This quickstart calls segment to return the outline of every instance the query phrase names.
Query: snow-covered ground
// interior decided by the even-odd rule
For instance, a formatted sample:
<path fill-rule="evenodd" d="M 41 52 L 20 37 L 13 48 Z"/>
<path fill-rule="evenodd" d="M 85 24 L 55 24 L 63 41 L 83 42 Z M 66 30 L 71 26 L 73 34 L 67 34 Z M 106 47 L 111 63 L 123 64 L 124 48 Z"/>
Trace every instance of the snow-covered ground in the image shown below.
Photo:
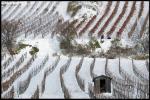
<path fill-rule="evenodd" d="M 92 60 L 94 59 L 90 58 L 85 57 L 81 67 L 81 69 L 80 69 L 78 74 L 81 78 L 82 79 L 84 80 L 85 88 L 85 92 L 88 93 L 88 89 L 87 91 L 88 87 L 88 82 L 92 82 L 92 78 L 90 74 L 90 66 L 92 62 Z"/>
<path fill-rule="evenodd" d="M 141 80 L 134 74 L 132 63 L 132 60 L 131 59 L 121 58 L 120 59 L 120 66 L 129 76 L 130 74 L 130 77 L 131 79 L 135 79 L 139 81 Z M 143 67 L 144 69 L 145 64 Z M 132 80 L 134 81 L 136 80 Z M 147 71 L 146 70 L 146 72 L 147 72 Z"/>
<path fill-rule="evenodd" d="M 145 61 L 141 60 L 134 60 L 135 67 L 142 73 L 140 74 L 144 74 L 145 75 L 148 80 L 149 78 L 149 73 L 147 69 L 146 68 Z"/>
<path fill-rule="evenodd" d="M 62 90 L 60 78 L 60 69 L 63 65 L 67 63 L 69 57 L 65 56 L 66 55 L 61 55 L 61 50 L 59 46 L 59 42 L 56 35 L 52 39 L 51 37 L 52 31 L 50 31 L 43 39 L 41 33 L 34 39 L 32 34 L 25 39 L 23 34 L 17 38 L 17 43 L 21 41 L 23 43 L 35 46 L 39 49 L 39 51 L 35 60 L 25 72 L 21 75 L 9 86 L 8 90 L 7 90 L 0 94 L 3 96 L 10 90 L 13 85 L 15 93 L 14 98 L 31 98 L 35 91 L 38 85 L 41 89 L 41 84 L 45 71 L 55 63 L 56 57 L 53 55 L 60 55 L 60 60 L 58 64 L 54 70 L 46 77 L 45 85 L 45 89 L 42 94 L 40 89 L 40 94 L 39 98 L 65 98 Z M 58 12 L 60 16 L 64 19 L 64 22 L 68 20 L 78 19 L 81 20 L 81 15 L 87 14 L 87 19 L 77 31 L 78 34 L 82 30 L 93 15 L 97 15 L 96 19 L 92 22 L 91 26 L 87 29 L 83 36 L 76 38 L 77 43 L 84 45 L 88 43 L 90 39 L 87 35 L 91 29 L 92 29 L 103 14 L 106 7 L 107 2 L 100 2 L 96 3 L 86 2 L 77 2 L 84 6 L 79 10 L 74 18 L 71 18 L 69 14 L 67 14 L 67 7 L 69 2 L 67 1 L 55 2 L 57 1 L 51 2 L 46 1 L 42 2 L 37 2 L 31 1 L 29 2 L 21 2 L 21 6 L 17 10 L 16 8 L 18 5 L 13 6 L 9 4 L 2 8 L 2 19 L 9 19 L 7 20 L 16 19 L 27 19 L 32 17 L 34 18 L 38 16 L 42 16 L 43 10 L 48 7 L 48 11 L 45 13 L 43 15 L 49 14 L 51 10 L 54 9 L 53 15 Z M 90 66 L 93 60 L 93 58 L 88 57 L 84 57 L 84 59 L 81 68 L 78 73 L 79 77 L 84 80 L 85 90 L 84 92 L 79 86 L 76 78 L 75 73 L 76 68 L 80 61 L 81 57 L 75 55 L 72 59 L 68 69 L 63 75 L 64 83 L 68 90 L 71 97 L 69 98 L 90 98 L 88 92 L 88 83 L 92 83 L 92 78 L 90 74 Z M 28 87 L 24 93 L 19 95 L 17 94 L 18 88 L 18 82 L 23 81 L 27 78 L 30 72 L 35 68 L 40 65 L 46 55 L 49 55 L 49 59 L 37 75 L 33 76 L 31 79 Z M 18 69 L 13 70 L 16 72 L 22 68 L 28 62 L 31 57 L 29 53 L 32 47 L 27 47 L 22 49 L 20 53 L 14 57 L 15 59 L 9 65 L 6 69 L 2 70 L 2 75 L 7 71 L 12 68 L 15 63 L 20 59 L 21 55 L 27 52 L 27 56 Z M 96 58 L 94 66 L 92 73 L 97 76 L 104 75 L 106 74 L 105 71 L 106 58 Z M 131 77 L 135 77 L 138 81 L 141 81 L 139 77 L 134 73 L 131 59 L 122 57 L 120 62 L 121 66 Z M 113 75 L 120 79 L 123 79 L 119 72 L 119 58 L 113 59 L 108 59 L 108 67 L 109 71 L 113 73 Z M 140 73 L 142 75 L 146 76 L 146 79 L 149 79 L 149 72 L 146 67 L 145 62 L 147 60 L 134 60 L 135 66 Z M 129 14 L 130 13 L 133 2 L 129 2 L 125 14 L 119 22 L 116 27 L 116 28 L 112 34 L 112 37 L 115 37 L 117 31 L 118 31 Z M 107 33 L 111 29 L 122 10 L 123 6 L 126 3 L 121 1 L 120 2 L 118 10 L 116 14 L 110 23 L 105 30 L 104 33 Z M 91 33 L 96 36 L 98 32 L 103 26 L 106 22 L 114 9 L 117 2 L 112 2 L 112 5 L 107 16 L 103 19 L 101 24 L 98 27 L 95 33 Z M 112 39 L 104 39 L 104 42 L 100 44 L 101 48 L 98 48 L 94 51 L 98 52 L 103 50 L 105 52 L 110 49 Z M 134 44 L 128 40 L 127 36 L 127 31 L 124 31 L 122 35 L 121 43 L 124 48 L 127 44 L 131 48 Z M 129 24 L 132 25 L 136 19 L 139 12 L 140 7 L 140 2 L 137 2 L 135 11 L 134 16 L 130 19 Z M 142 16 L 139 20 L 140 21 L 144 18 L 149 10 L 149 2 L 144 1 L 144 7 L 143 11 Z M 1 61 L 2 65 L 7 61 L 10 56 L 6 54 L 6 57 Z M 91 9 L 86 9 L 86 6 L 92 6 L 97 9 L 95 11 Z M 0 82 L 6 82 L 6 80 L 10 80 L 11 75 L 4 79 Z M 103 95 L 109 96 L 107 95 L 112 96 L 112 94 L 107 93 Z M 127 24 L 126 28 L 130 28 Z M 79 21 L 75 26 L 81 22 Z M 100 41 L 99 37 L 98 39 L 99 43 Z"/>
<path fill-rule="evenodd" d="M 64 98 L 64 95 L 61 88 L 60 77 L 59 76 L 60 72 L 59 74 L 60 69 L 63 65 L 67 63 L 68 58 L 64 57 L 61 57 L 61 59 L 58 64 L 55 70 L 49 75 L 48 75 L 46 79 L 45 90 L 41 97 L 42 98 Z"/>
<path fill-rule="evenodd" d="M 93 71 L 93 73 L 97 75 L 97 76 L 104 75 L 105 75 L 105 70 L 106 58 L 97 58 L 95 64 Z"/>
<path fill-rule="evenodd" d="M 20 8 L 18 9 L 17 10 L 12 16 L 13 17 L 9 18 L 10 20 L 14 19 L 18 16 L 20 15 L 18 15 L 27 5 L 27 3 L 23 3 L 25 4 L 22 4 Z"/>
<path fill-rule="evenodd" d="M 65 73 L 63 74 L 64 82 L 64 83 L 68 89 L 69 92 L 71 96 L 71 98 L 89 98 L 88 94 L 84 93 L 79 87 L 77 81 L 76 82 L 75 71 L 76 67 L 80 60 L 78 57 L 74 57 L 74 59 L 73 57 L 69 67 Z"/>
<path fill-rule="evenodd" d="M 63 16 L 65 22 L 66 21 L 70 19 L 70 17 L 67 13 L 67 7 L 69 2 L 67 1 L 61 1 L 58 5 L 55 11 L 55 12 L 59 12 L 59 14 Z"/>
<path fill-rule="evenodd" d="M 119 16 L 122 10 L 125 3 L 123 0 L 122 2 L 120 2 L 117 12 L 111 22 L 109 22 L 109 24 L 104 32 L 105 34 L 103 35 L 108 35 L 106 33 L 109 31 L 114 24 L 117 19 Z"/>
<path fill-rule="evenodd" d="M 2 19 L 6 19 L 13 11 L 18 5 L 13 5 L 12 7 L 7 13 L 3 18 L 2 16 Z"/>
<path fill-rule="evenodd" d="M 122 78 L 119 72 L 119 59 L 117 58 L 115 59 L 109 59 L 108 62 L 108 67 L 107 67 L 114 75 L 115 76 L 119 77 L 117 78 Z"/>
<path fill-rule="evenodd" d="M 35 76 L 32 78 L 30 83 L 29 84 L 28 88 L 26 90 L 23 94 L 19 95 L 19 98 L 30 98 L 36 89 L 38 85 L 40 89 L 41 85 L 41 84 L 43 77 L 45 69 L 51 66 L 54 61 L 54 57 L 50 57 L 43 69 Z M 21 81 L 20 79 L 19 81 Z"/>

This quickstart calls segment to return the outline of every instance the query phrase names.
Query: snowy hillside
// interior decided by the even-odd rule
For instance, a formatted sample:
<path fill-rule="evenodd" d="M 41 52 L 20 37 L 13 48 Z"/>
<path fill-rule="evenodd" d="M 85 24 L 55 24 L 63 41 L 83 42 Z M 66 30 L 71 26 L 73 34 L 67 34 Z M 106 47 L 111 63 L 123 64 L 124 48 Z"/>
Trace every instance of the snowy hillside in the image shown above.
<path fill-rule="evenodd" d="M 2 38 L 1 63 L 1 98 L 13 98 L 17 99 L 28 98 L 50 99 L 55 98 L 73 98 L 82 99 L 105 98 L 138 99 L 149 99 L 149 23 L 149 1 L 75 1 L 22 1 L 2 1 L 1 4 L 2 30 L 1 34 Z M 101 75 L 105 75 L 111 78 L 111 93 L 96 93 L 93 79 Z M 16 30 L 14 32 L 12 26 L 16 26 Z M 10 32 L 6 32 L 10 30 Z"/>

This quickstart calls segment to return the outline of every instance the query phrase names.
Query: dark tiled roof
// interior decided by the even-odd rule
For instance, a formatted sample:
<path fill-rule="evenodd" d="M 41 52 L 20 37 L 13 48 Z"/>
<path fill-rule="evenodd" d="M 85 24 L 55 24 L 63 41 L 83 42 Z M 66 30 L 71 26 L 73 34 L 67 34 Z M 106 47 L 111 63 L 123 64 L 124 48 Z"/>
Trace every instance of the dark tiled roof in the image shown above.
<path fill-rule="evenodd" d="M 112 79 L 111 77 L 105 75 L 101 75 L 99 76 L 98 76 L 94 78 L 93 77 L 93 81 L 98 78 L 100 78 L 98 79 L 105 78 L 109 79 L 107 78 Z"/>

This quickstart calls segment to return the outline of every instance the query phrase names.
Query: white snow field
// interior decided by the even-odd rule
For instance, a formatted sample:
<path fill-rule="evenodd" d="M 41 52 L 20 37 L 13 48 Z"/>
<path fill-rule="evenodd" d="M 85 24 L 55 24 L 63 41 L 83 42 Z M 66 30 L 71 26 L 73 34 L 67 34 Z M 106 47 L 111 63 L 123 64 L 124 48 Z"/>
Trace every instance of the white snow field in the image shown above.
<path fill-rule="evenodd" d="M 45 88 L 46 88 L 44 92 L 41 97 L 42 98 L 50 98 L 48 97 L 55 98 L 64 98 L 63 92 L 61 88 L 61 86 L 59 74 L 60 69 L 62 66 L 63 65 L 66 63 L 67 63 L 67 58 L 65 57 L 61 57 L 59 62 L 57 66 L 56 65 L 56 69 L 54 69 L 54 70 L 51 74 L 47 76 L 46 81 Z"/>
<path fill-rule="evenodd" d="M 75 75 L 75 69 L 80 60 L 77 56 L 76 58 L 73 57 L 69 67 L 65 73 L 63 74 L 64 82 L 64 83 L 68 89 L 69 92 L 71 96 L 71 98 L 89 98 L 88 94 L 84 93 L 79 87 L 76 80 Z"/>
<path fill-rule="evenodd" d="M 54 99 L 58 98 L 63 99 L 75 99 L 73 98 L 82 99 L 105 98 L 142 99 L 149 99 L 149 59 L 141 60 L 137 60 L 125 57 L 120 57 L 120 63 L 118 57 L 113 59 L 102 58 L 98 57 L 94 58 L 89 56 L 85 56 L 79 55 L 80 56 L 66 55 L 62 54 L 62 49 L 60 49 L 60 43 L 59 38 L 62 31 L 56 32 L 59 21 L 63 23 L 73 21 L 77 19 L 77 22 L 73 25 L 76 29 L 77 35 L 75 38 L 76 42 L 83 45 L 87 44 L 90 40 L 91 36 L 95 36 L 99 43 L 101 42 L 100 36 L 104 35 L 104 42 L 100 44 L 101 48 L 97 48 L 94 52 L 95 53 L 102 51 L 105 53 L 109 50 L 112 44 L 112 40 L 117 37 L 121 38 L 122 47 L 131 47 L 135 45 L 134 43 L 130 41 L 129 33 L 132 29 L 135 22 L 137 21 L 138 24 L 142 23 L 142 25 L 149 23 L 149 18 L 146 20 L 147 15 L 149 11 L 149 1 L 136 1 L 138 2 L 130 1 L 96 1 L 98 2 L 90 1 L 76 1 L 77 4 L 83 6 L 77 12 L 75 16 L 71 17 L 67 12 L 69 1 L 8 1 L 2 1 L 1 8 L 1 13 L 2 21 L 4 20 L 12 22 L 18 20 L 21 22 L 17 31 L 16 43 L 22 43 L 31 45 L 32 47 L 27 46 L 27 47 L 22 49 L 18 54 L 11 56 L 6 52 L 2 52 L 1 59 L 1 79 L 2 77 L 1 83 L 2 89 L 1 94 L 2 98 L 11 98 L 20 99 L 25 98 Z M 107 75 L 112 78 L 111 81 L 111 93 L 106 93 L 99 95 L 96 97 L 93 91 L 94 86 L 93 82 L 93 78 L 97 77 L 103 75 Z M 131 37 L 135 34 L 139 34 L 143 26 L 137 25 L 135 30 L 130 33 Z M 38 48 L 40 50 L 33 56 L 29 53 L 33 46 Z M 111 36 L 111 39 L 110 39 L 106 36 Z M 140 37 L 144 35 L 144 31 Z M 83 20 L 86 15 L 85 21 Z M 66 23 L 62 28 L 65 27 Z"/>

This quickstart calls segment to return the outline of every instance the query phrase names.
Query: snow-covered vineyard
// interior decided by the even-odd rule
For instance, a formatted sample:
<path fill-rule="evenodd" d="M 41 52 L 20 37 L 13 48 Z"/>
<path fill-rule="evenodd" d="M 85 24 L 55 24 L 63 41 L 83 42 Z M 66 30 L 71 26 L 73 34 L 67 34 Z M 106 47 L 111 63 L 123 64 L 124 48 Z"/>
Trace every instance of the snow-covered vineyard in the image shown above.
<path fill-rule="evenodd" d="M 18 48 L 20 45 L 24 46 L 12 55 L 8 54 L 7 42 L 5 50 L 1 50 L 1 98 L 73 98 L 86 98 L 90 99 L 95 98 L 126 98 L 137 98 L 141 99 L 145 98 L 149 98 L 149 58 L 145 59 L 136 59 L 132 58 L 132 52 L 125 56 L 120 55 L 134 47 L 137 42 L 138 44 L 141 39 L 146 41 L 149 36 L 149 1 L 99 1 L 95 2 L 85 1 L 76 1 L 75 3 L 79 9 L 75 12 L 68 11 L 68 6 L 71 5 L 69 1 L 21 1 L 17 2 L 17 1 L 6 2 L 2 1 L 1 8 L 1 22 L 7 22 L 14 23 L 18 21 L 16 32 L 15 41 L 18 46 L 14 45 Z M 102 75 L 107 76 L 111 78 L 111 93 L 96 93 L 94 87 L 98 88 L 100 86 L 94 86 L 93 79 Z M 119 56 L 113 57 L 113 58 L 106 56 L 113 44 L 114 39 L 120 39 L 119 45 L 126 51 L 117 52 Z M 71 30 L 70 38 L 75 31 L 74 40 L 67 44 L 61 44 L 60 40 L 67 36 Z M 92 36 L 94 37 L 100 46 L 89 50 L 88 45 Z M 69 53 L 74 52 L 79 48 L 82 49 L 77 51 L 78 55 Z M 146 47 L 141 50 L 144 54 L 148 47 Z M 87 47 L 86 51 L 82 48 L 83 44 Z M 37 53 L 32 54 L 37 47 L 38 49 Z M 64 48 L 67 48 L 67 53 L 63 53 Z M 5 44 L 5 39 L 2 38 L 1 42 Z M 81 55 L 82 51 L 86 53 L 87 54 Z M 5 30 L 0 34 L 4 35 Z M 65 46 L 72 44 L 71 47 Z M 97 56 L 102 54 L 104 52 L 103 56 Z M 149 46 L 149 38 L 147 42 Z M 145 46 L 147 44 L 141 44 Z M 77 45 L 77 48 L 73 47 Z M 92 44 L 91 48 L 93 48 Z"/>

